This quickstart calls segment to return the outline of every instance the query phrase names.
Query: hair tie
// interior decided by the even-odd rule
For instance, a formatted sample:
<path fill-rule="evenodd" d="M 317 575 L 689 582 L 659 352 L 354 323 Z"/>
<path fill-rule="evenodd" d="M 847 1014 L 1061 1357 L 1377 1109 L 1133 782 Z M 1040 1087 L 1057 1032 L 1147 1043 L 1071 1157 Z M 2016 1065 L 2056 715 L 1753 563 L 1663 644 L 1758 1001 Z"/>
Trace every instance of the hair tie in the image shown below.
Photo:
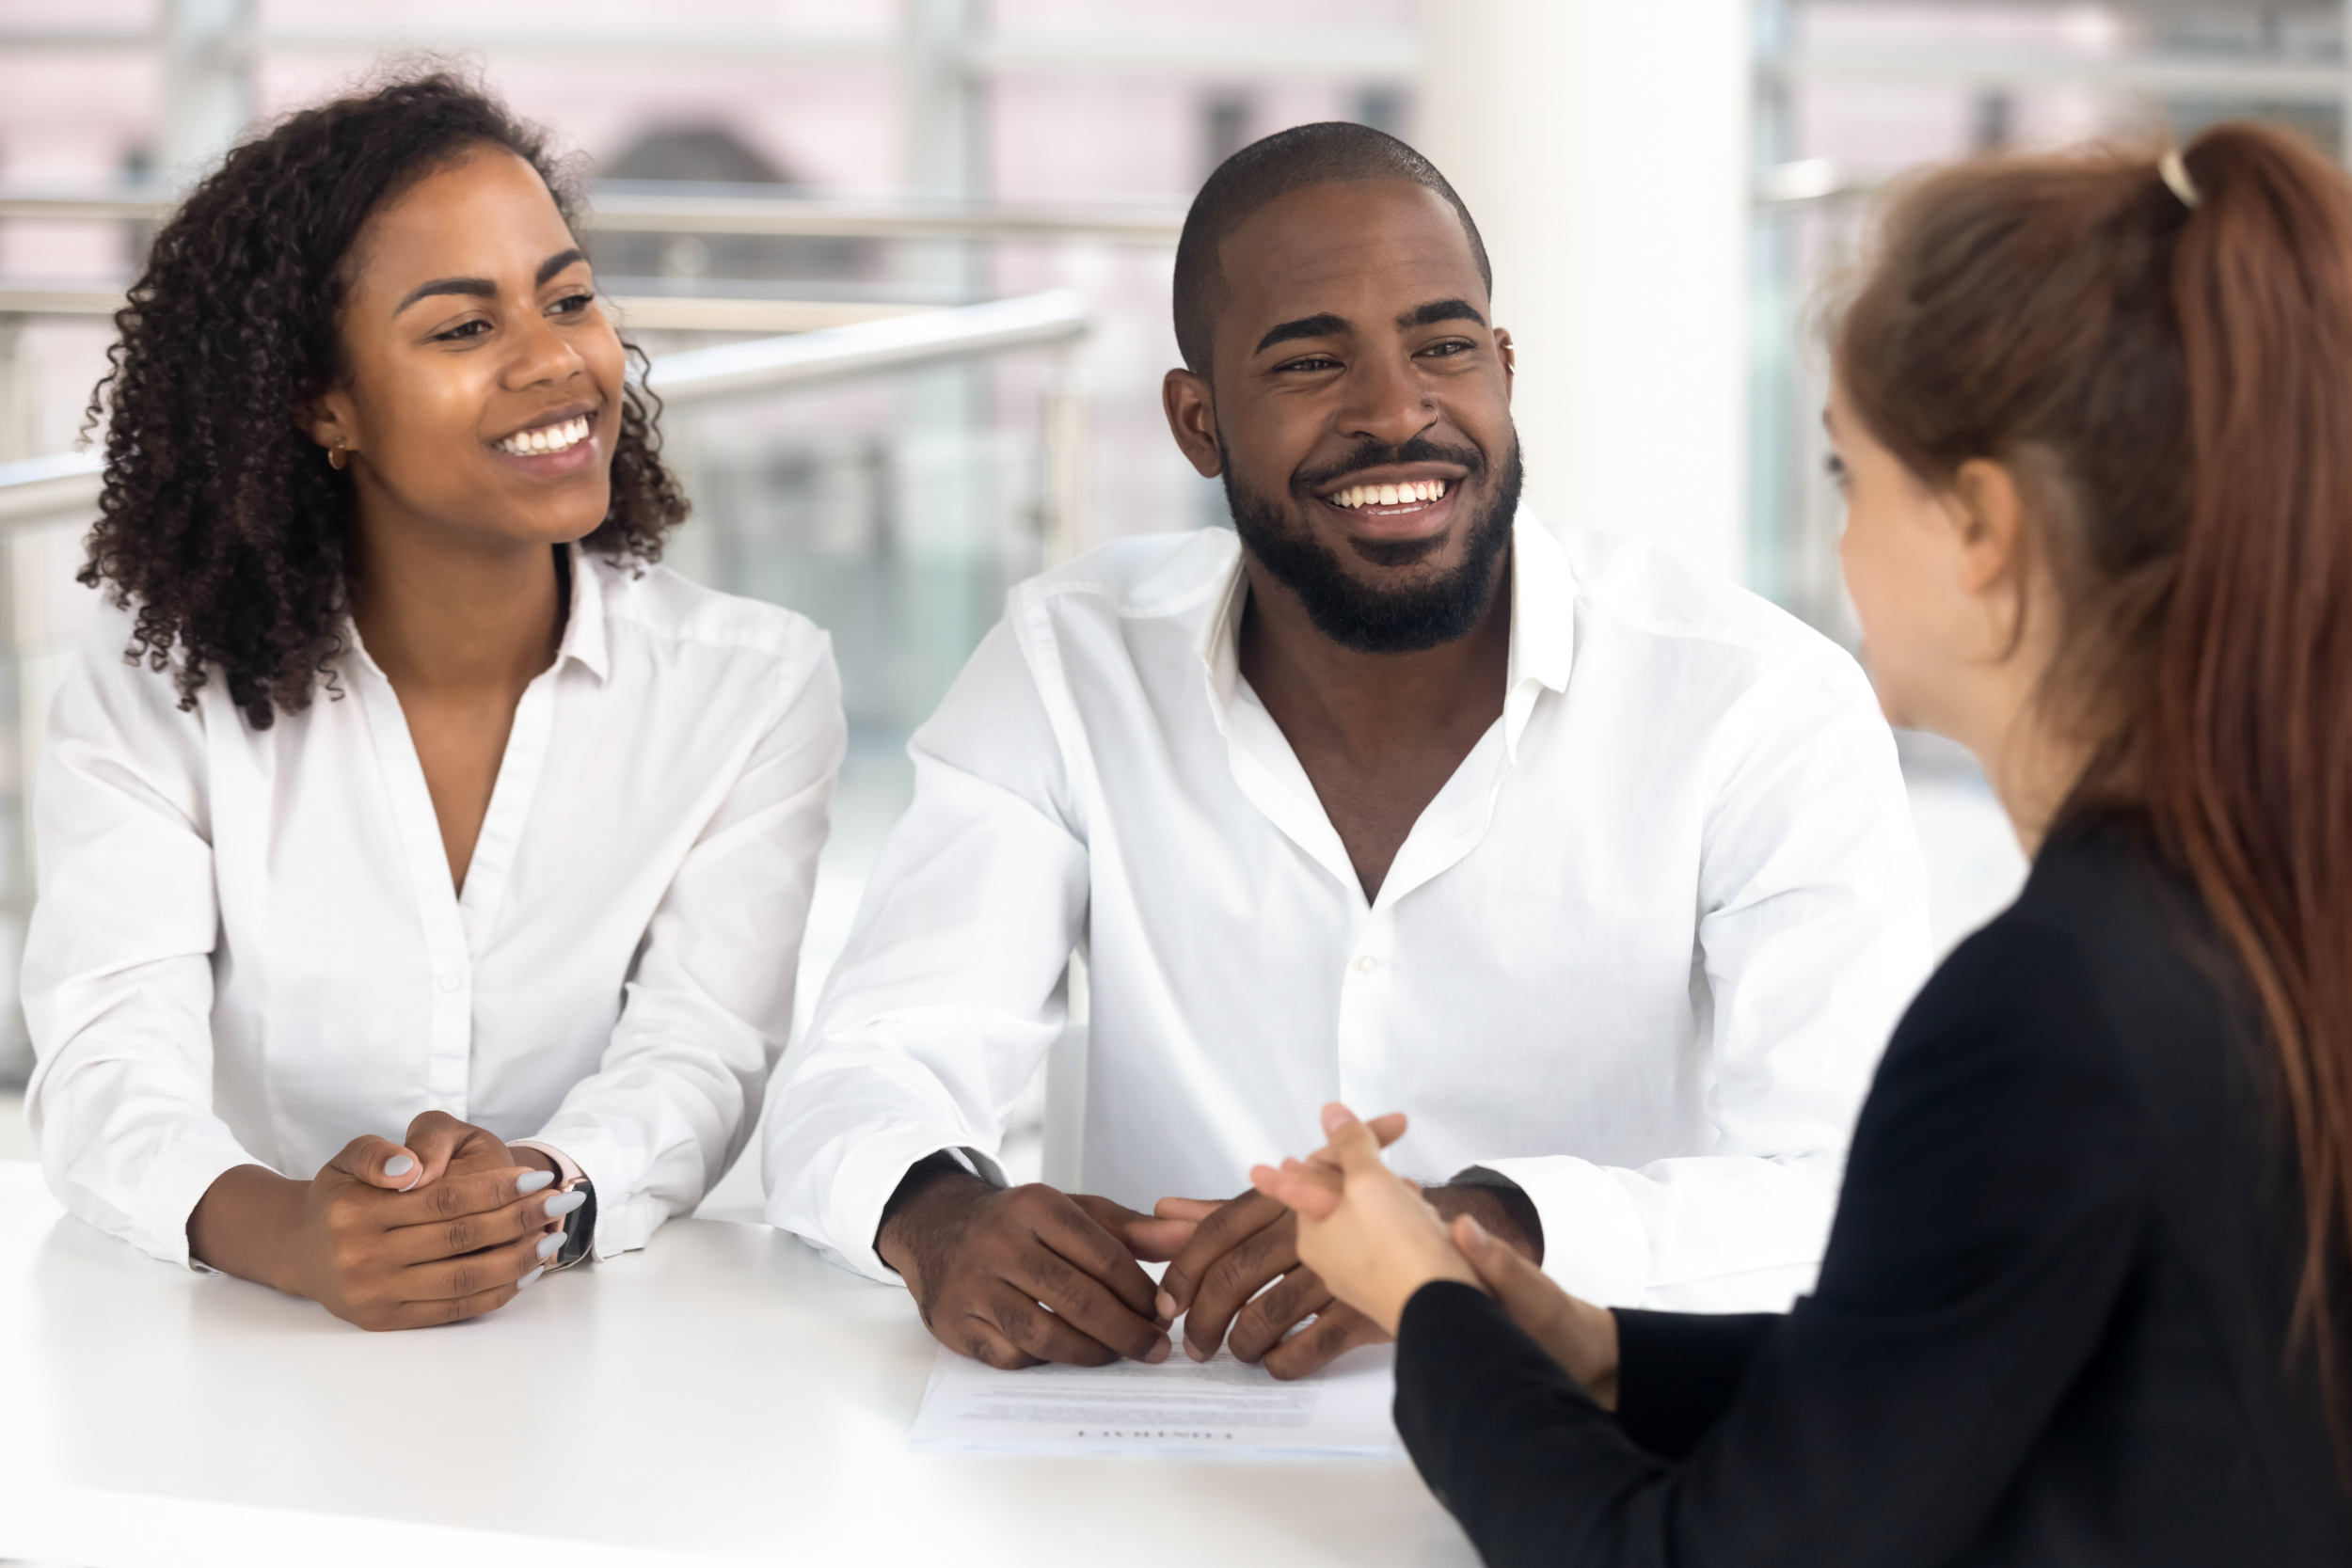
<path fill-rule="evenodd" d="M 2185 206 L 2192 211 L 2199 207 L 2202 197 L 2190 178 L 2181 152 L 2176 147 L 2163 151 L 2157 162 L 2158 172 L 2164 182 Z"/>

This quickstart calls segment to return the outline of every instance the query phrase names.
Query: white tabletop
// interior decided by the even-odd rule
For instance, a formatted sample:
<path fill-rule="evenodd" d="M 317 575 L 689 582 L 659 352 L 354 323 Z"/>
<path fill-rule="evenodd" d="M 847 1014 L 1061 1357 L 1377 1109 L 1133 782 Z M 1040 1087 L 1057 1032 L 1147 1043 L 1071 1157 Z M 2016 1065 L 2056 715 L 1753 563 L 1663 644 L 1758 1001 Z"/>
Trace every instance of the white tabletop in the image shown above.
<path fill-rule="evenodd" d="M 268 1289 L 166 1266 L 64 1214 L 30 1163 L 0 1161 L 0 1556 L 99 1568 L 422 1567 L 482 1562 L 630 1568 L 682 1561 L 1049 1565 L 1474 1564 L 1472 1550 L 1404 1461 L 911 1454 L 905 1442 L 934 1353 L 905 1292 L 858 1279 L 766 1226 L 674 1221 L 642 1252 L 549 1278 L 495 1315 L 449 1328 L 372 1336 Z"/>

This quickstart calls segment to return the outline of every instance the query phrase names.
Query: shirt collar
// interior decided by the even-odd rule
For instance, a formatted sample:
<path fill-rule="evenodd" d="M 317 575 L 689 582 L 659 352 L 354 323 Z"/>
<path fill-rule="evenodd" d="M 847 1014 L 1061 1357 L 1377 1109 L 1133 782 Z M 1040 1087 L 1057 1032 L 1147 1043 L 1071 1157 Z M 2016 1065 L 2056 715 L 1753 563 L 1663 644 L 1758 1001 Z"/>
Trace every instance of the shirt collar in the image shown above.
<path fill-rule="evenodd" d="M 576 659 L 602 683 L 609 675 L 609 657 L 602 589 L 594 562 L 576 544 L 564 546 L 569 555 L 571 592 L 564 631 L 554 664 L 559 665 L 567 658 Z M 367 672 L 387 679 L 363 644 L 355 622 L 346 621 L 345 631 L 352 655 Z"/>
<path fill-rule="evenodd" d="M 576 659 L 593 673 L 601 684 L 609 675 L 609 658 L 603 590 L 596 562 L 576 545 L 566 546 L 570 562 L 571 597 L 563 637 L 557 655 L 558 663 L 566 657 Z"/>
<path fill-rule="evenodd" d="M 1512 617 L 1508 689 L 1516 692 L 1523 681 L 1532 680 L 1555 692 L 1565 692 L 1572 661 L 1574 578 L 1565 548 L 1549 530 L 1522 507 L 1515 519 Z"/>
<path fill-rule="evenodd" d="M 1565 549 L 1554 535 L 1522 505 L 1513 523 L 1512 616 L 1506 692 L 1516 694 L 1529 680 L 1558 693 L 1565 690 L 1572 658 L 1574 579 Z M 1202 661 L 1212 710 L 1221 733 L 1227 733 L 1231 705 L 1238 687 L 1238 635 L 1248 591 L 1243 553 L 1235 543 L 1221 593 L 1216 593 L 1195 641 L 1195 654 Z M 1515 743 L 1518 724 L 1508 726 Z"/>
<path fill-rule="evenodd" d="M 1213 594 L 1211 611 L 1203 620 L 1193 649 L 1203 665 L 1212 714 L 1221 734 L 1231 737 L 1229 720 L 1232 704 L 1239 684 L 1238 638 L 1242 616 L 1248 602 L 1248 586 L 1243 553 L 1236 539 L 1225 571 L 1223 589 Z"/>

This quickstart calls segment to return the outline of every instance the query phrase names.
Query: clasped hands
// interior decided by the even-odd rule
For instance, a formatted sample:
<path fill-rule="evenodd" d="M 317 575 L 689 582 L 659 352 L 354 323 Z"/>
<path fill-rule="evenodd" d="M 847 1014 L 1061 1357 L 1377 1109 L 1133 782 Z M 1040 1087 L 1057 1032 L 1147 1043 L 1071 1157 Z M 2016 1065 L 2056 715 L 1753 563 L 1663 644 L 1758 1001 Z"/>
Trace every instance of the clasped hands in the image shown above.
<path fill-rule="evenodd" d="M 396 1329 L 456 1322 L 501 1307 L 536 1279 L 561 1245 L 561 1221 L 584 1200 L 576 1193 L 548 1193 L 555 1179 L 554 1164 L 537 1150 L 512 1148 L 491 1132 L 436 1111 L 413 1119 L 401 1145 L 372 1134 L 355 1139 L 307 1182 L 253 1165 L 235 1167 L 213 1182 L 187 1222 L 192 1255 L 214 1268 L 319 1302 L 335 1315 L 368 1329 Z"/>
<path fill-rule="evenodd" d="M 950 1348 L 1001 1369 L 1046 1362 L 1100 1366 L 1123 1357 L 1157 1364 L 1170 1354 L 1169 1326 L 1182 1315 L 1185 1354 L 1205 1361 L 1222 1345 L 1283 1380 L 1306 1376 L 1356 1346 L 1386 1340 L 1394 1329 L 1327 1283 L 1300 1249 L 1301 1225 L 1294 1205 L 1256 1188 L 1226 1201 L 1163 1197 L 1149 1216 L 1101 1196 L 1065 1194 L 1041 1183 L 1002 1190 L 961 1169 L 933 1177 L 891 1215 L 876 1240 L 882 1258 L 903 1276 L 932 1335 Z M 1532 1250 L 1493 1192 L 1473 1186 L 1422 1189 L 1391 1177 L 1427 1212 L 1483 1221 L 1478 1232 L 1517 1259 Z M 1403 1134 L 1404 1116 L 1377 1117 L 1375 1149 Z M 1169 1263 L 1156 1287 L 1139 1264 Z"/>
<path fill-rule="evenodd" d="M 1471 1214 L 1445 1217 L 1408 1181 L 1389 1171 L 1378 1151 L 1403 1133 L 1406 1119 L 1399 1114 L 1364 1122 L 1336 1102 L 1322 1113 L 1328 1144 L 1308 1159 L 1252 1168 L 1253 1187 L 1295 1214 L 1301 1259 L 1328 1282 L 1335 1295 L 1392 1338 L 1412 1295 L 1431 1282 L 1452 1279 L 1492 1294 L 1517 1324 L 1605 1407 L 1615 1407 L 1618 1344 L 1614 1314 L 1567 1294 L 1521 1252 L 1497 1239 Z"/>

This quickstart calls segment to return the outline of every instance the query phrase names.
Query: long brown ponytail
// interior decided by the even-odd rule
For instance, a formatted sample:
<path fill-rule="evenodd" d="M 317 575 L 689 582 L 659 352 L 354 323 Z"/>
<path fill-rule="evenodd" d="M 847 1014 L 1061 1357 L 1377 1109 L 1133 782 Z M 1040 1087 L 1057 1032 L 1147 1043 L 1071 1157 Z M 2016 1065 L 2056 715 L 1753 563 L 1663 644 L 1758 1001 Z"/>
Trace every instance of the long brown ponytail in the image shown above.
<path fill-rule="evenodd" d="M 2352 181 L 2292 134 L 2233 123 L 2199 135 L 2168 182 L 2153 155 L 2118 152 L 1989 162 L 1946 170 L 1914 188 L 1890 211 L 1879 261 L 1842 316 L 1836 347 L 1841 386 L 1869 430 L 1931 485 L 1947 481 L 1967 459 L 1991 456 L 2027 477 L 2041 550 L 2064 609 L 2047 702 L 2100 749 L 2077 794 L 2142 807 L 2164 849 L 2195 882 L 2258 998 L 2299 1160 L 2308 1240 L 2293 1329 L 2315 1343 L 2324 1386 L 2341 1396 L 2347 1351 L 2338 1294 L 2352 1250 Z"/>

